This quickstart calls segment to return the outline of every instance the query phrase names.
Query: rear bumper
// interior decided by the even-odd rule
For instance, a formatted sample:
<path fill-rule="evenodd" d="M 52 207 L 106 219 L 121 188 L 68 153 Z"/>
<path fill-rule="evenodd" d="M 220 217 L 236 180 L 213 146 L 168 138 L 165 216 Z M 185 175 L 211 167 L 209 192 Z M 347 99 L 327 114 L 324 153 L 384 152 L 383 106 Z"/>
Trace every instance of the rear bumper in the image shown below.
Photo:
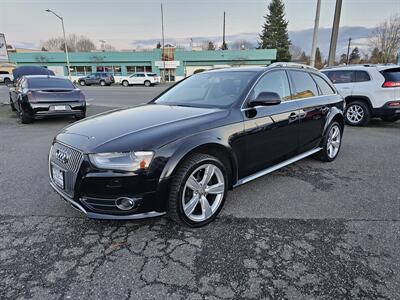
<path fill-rule="evenodd" d="M 86 102 L 73 102 L 61 103 L 54 102 L 50 103 L 28 103 L 22 108 L 33 117 L 38 117 L 38 118 L 50 116 L 59 116 L 68 115 L 81 116 L 85 114 L 86 110 Z M 58 105 L 65 105 L 67 109 L 65 110 L 55 110 L 54 107 Z"/>
<path fill-rule="evenodd" d="M 387 103 L 381 107 L 372 109 L 372 115 L 378 117 L 383 117 L 388 116 L 386 117 L 395 116 L 400 116 L 400 106 L 392 107 L 387 104 L 391 103 L 389 102 Z"/>

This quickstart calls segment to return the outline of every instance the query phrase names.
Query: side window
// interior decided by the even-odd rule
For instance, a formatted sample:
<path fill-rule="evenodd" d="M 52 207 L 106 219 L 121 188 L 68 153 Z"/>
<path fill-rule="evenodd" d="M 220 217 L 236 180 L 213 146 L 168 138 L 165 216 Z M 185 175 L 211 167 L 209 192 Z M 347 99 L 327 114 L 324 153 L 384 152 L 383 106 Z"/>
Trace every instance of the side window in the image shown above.
<path fill-rule="evenodd" d="M 300 99 L 318 96 L 319 94 L 317 86 L 313 79 L 311 77 L 309 73 L 301 71 L 289 71 L 294 88 L 293 91 L 293 99 Z"/>
<path fill-rule="evenodd" d="M 335 93 L 335 92 L 327 82 L 321 77 L 317 75 L 311 74 L 313 75 L 311 75 L 317 84 L 323 96 L 324 95 L 330 95 Z"/>
<path fill-rule="evenodd" d="M 371 79 L 369 74 L 365 71 L 355 71 L 355 81 L 357 82 L 361 82 L 370 81 Z"/>
<path fill-rule="evenodd" d="M 251 95 L 251 99 L 256 99 L 261 92 L 272 92 L 277 93 L 280 97 L 282 101 L 287 101 L 291 99 L 291 95 L 287 76 L 285 71 L 274 71 L 268 73 L 261 78 L 256 85 L 253 90 Z"/>
<path fill-rule="evenodd" d="M 134 74 L 129 77 L 133 78 L 136 78 L 137 76 L 137 74 Z"/>
<path fill-rule="evenodd" d="M 333 83 L 335 84 L 350 83 L 355 81 L 355 72 L 353 71 L 330 71 L 326 73 L 325 73 L 332 82 Z"/>

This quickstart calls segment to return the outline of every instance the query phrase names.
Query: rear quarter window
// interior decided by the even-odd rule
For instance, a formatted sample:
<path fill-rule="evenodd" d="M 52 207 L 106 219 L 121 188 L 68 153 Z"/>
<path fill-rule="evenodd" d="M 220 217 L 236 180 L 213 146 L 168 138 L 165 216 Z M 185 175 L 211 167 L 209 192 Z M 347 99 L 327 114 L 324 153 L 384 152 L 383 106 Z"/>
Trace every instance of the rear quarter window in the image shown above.
<path fill-rule="evenodd" d="M 363 71 L 355 71 L 355 82 L 361 82 L 370 81 L 371 79 L 369 74 L 367 73 L 369 72 Z"/>
<path fill-rule="evenodd" d="M 316 84 L 309 73 L 301 71 L 289 71 L 290 77 L 291 77 L 291 81 L 294 87 L 293 96 L 292 94 L 292 99 L 300 99 L 312 97 L 320 95 Z"/>

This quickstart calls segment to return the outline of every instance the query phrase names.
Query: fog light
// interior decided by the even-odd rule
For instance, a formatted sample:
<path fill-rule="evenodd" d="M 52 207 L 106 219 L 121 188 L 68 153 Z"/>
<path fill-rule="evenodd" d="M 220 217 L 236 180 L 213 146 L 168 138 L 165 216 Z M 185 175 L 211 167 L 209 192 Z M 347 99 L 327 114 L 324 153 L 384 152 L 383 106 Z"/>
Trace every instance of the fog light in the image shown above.
<path fill-rule="evenodd" d="M 135 205 L 135 200 L 134 200 L 130 198 L 125 197 L 121 197 L 115 200 L 115 205 L 121 210 L 128 210 L 132 209 Z"/>

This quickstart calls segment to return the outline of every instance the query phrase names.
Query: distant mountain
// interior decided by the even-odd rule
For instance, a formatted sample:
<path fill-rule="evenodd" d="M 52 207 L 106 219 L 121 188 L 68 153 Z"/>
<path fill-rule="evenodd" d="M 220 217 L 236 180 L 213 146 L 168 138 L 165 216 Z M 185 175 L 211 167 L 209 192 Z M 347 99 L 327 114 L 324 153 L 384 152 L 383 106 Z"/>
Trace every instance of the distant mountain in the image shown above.
<path fill-rule="evenodd" d="M 358 46 L 361 52 L 367 53 L 369 51 L 368 38 L 371 34 L 374 28 L 369 28 L 358 26 L 345 26 L 340 28 L 337 49 L 337 54 L 344 53 L 347 51 L 348 38 L 352 37 L 352 46 Z M 191 40 L 194 47 L 199 46 L 205 41 L 213 41 L 216 46 L 220 46 L 222 42 L 222 38 L 219 36 L 198 36 L 190 38 L 182 38 L 178 39 L 174 38 L 170 38 L 166 39 L 165 43 L 176 45 L 188 49 L 190 48 Z M 297 31 L 289 31 L 289 37 L 294 45 L 301 47 L 308 55 L 310 53 L 312 40 L 313 28 Z M 228 45 L 230 49 L 239 47 L 241 41 L 245 41 L 253 48 L 258 47 L 259 33 L 255 32 L 248 32 L 231 35 L 227 35 L 226 38 Z M 324 57 L 328 55 L 331 32 L 331 28 L 320 28 L 318 35 L 318 45 Z M 137 49 L 146 49 L 155 47 L 157 43 L 161 39 L 143 39 L 132 41 L 132 46 Z"/>

